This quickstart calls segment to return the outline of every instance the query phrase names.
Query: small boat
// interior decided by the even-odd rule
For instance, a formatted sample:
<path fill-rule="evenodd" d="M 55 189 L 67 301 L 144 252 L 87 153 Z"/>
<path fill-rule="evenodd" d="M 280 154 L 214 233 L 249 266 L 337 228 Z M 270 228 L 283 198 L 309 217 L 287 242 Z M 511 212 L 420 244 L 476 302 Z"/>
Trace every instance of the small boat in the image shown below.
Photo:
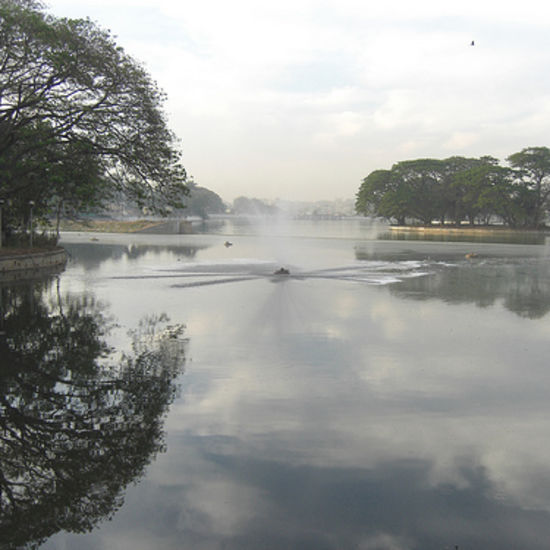
<path fill-rule="evenodd" d="M 290 273 L 291 272 L 287 269 L 283 267 L 281 267 L 272 274 L 275 275 L 289 275 Z"/>

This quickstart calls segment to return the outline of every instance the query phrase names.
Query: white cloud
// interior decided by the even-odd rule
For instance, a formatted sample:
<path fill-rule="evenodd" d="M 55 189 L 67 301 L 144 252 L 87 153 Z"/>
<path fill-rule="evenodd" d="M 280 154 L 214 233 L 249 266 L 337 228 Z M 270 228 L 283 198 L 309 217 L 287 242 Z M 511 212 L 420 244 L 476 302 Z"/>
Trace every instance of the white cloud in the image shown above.
<path fill-rule="evenodd" d="M 169 95 L 168 110 L 172 126 L 182 139 L 185 163 L 197 180 L 229 200 L 240 194 L 263 197 L 286 196 L 298 199 L 354 196 L 361 179 L 370 171 L 404 159 L 402 155 L 442 157 L 453 154 L 506 156 L 528 145 L 544 145 L 549 136 L 543 121 L 550 99 L 550 80 L 540 68 L 548 65 L 550 47 L 545 26 L 550 20 L 550 8 L 538 2 L 500 3 L 499 8 L 470 0 L 452 4 L 431 1 L 368 3 L 352 0 L 257 2 L 253 0 L 184 2 L 161 0 L 81 2 L 50 1 L 54 13 L 71 16 L 88 15 L 113 31 L 127 51 L 143 62 Z M 347 178 L 334 190 L 334 173 Z"/>

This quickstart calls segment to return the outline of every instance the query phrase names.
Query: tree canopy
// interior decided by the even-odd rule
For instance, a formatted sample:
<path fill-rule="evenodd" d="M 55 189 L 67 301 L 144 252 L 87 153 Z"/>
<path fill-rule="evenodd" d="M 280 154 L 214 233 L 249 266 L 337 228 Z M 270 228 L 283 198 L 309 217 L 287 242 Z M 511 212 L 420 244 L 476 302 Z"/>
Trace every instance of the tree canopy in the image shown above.
<path fill-rule="evenodd" d="M 185 175 L 176 137 L 168 127 L 163 108 L 165 96 L 143 67 L 118 46 L 111 35 L 88 19 L 57 18 L 45 12 L 42 4 L 33 0 L 0 0 L 0 198 L 11 202 L 11 212 L 22 211 L 30 199 L 34 201 L 37 215 L 66 202 L 77 208 L 107 200 L 111 191 L 122 191 L 139 205 L 147 205 L 161 213 L 167 205 L 179 206 L 186 191 Z"/>
<path fill-rule="evenodd" d="M 488 223 L 492 219 L 498 219 L 508 225 L 516 227 L 539 227 L 544 224 L 550 205 L 550 149 L 543 147 L 530 147 L 508 157 L 509 166 L 500 166 L 498 160 L 492 157 L 471 158 L 455 156 L 443 160 L 435 159 L 421 159 L 397 162 L 390 170 L 375 170 L 364 179 L 356 196 L 356 211 L 361 214 L 381 216 L 402 225 L 409 221 L 416 223 L 429 224 L 433 221 L 460 223 L 466 221 L 470 223 Z"/>
<path fill-rule="evenodd" d="M 508 161 L 515 170 L 514 176 L 524 190 L 524 197 L 529 203 L 525 205 L 530 211 L 529 213 L 532 220 L 533 225 L 538 226 L 544 221 L 544 217 L 548 208 L 548 204 L 550 193 L 550 149 L 543 147 L 529 147 L 508 157 Z"/>
<path fill-rule="evenodd" d="M 185 202 L 186 210 L 186 214 L 199 216 L 204 219 L 206 219 L 212 214 L 221 214 L 226 211 L 226 207 L 220 196 L 214 192 L 204 187 L 199 186 L 192 180 L 188 182 L 189 195 L 186 198 Z"/>

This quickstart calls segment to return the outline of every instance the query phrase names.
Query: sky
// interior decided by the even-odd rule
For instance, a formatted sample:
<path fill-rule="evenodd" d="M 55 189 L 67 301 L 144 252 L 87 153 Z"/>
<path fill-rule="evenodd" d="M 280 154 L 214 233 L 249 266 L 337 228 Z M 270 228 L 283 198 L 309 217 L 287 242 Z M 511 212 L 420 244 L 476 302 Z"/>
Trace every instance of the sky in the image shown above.
<path fill-rule="evenodd" d="M 127 53 L 142 63 L 168 96 L 165 107 L 170 127 L 180 139 L 184 166 L 199 185 L 209 188 L 229 202 L 239 196 L 304 201 L 354 198 L 362 181 L 373 170 L 390 168 L 396 162 L 409 159 L 491 155 L 502 160 L 526 147 L 550 145 L 550 4 L 542 0 L 442 2 L 438 0 L 276 0 L 46 0 L 47 10 L 56 16 L 89 17 L 101 27 L 110 30 Z"/>

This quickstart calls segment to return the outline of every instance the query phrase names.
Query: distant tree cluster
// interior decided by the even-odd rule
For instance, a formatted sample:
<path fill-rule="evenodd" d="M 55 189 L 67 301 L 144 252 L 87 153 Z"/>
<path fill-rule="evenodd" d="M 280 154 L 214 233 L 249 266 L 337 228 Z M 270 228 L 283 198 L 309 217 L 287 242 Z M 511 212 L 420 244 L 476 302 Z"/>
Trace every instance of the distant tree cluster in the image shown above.
<path fill-rule="evenodd" d="M 189 194 L 185 200 L 185 214 L 197 216 L 206 219 L 213 214 L 221 214 L 226 211 L 226 207 L 220 196 L 214 192 L 204 187 L 199 186 L 192 180 L 187 183 Z"/>
<path fill-rule="evenodd" d="M 0 0 L 0 198 L 5 202 L 4 219 L 11 222 L 25 220 L 32 200 L 35 215 L 50 215 L 64 208 L 79 210 L 105 202 L 114 191 L 122 192 L 140 206 L 148 206 L 161 214 L 168 205 L 181 206 L 186 190 L 185 184 L 186 174 L 181 162 L 176 138 L 167 126 L 163 109 L 165 96 L 141 65 L 124 52 L 115 42 L 109 32 L 101 29 L 88 19 L 57 18 L 46 13 L 42 4 L 34 0 Z"/>
<path fill-rule="evenodd" d="M 389 170 L 377 170 L 370 173 L 363 181 L 356 196 L 356 210 L 359 214 L 380 216 L 401 225 L 408 223 L 430 224 L 434 221 L 456 223 L 487 224 L 496 219 L 511 227 L 538 228 L 544 225 L 550 205 L 550 149 L 546 147 L 529 147 L 506 158 L 509 166 L 501 166 L 498 160 L 492 157 L 469 158 L 456 156 L 445 159 L 421 159 L 398 162 Z"/>

